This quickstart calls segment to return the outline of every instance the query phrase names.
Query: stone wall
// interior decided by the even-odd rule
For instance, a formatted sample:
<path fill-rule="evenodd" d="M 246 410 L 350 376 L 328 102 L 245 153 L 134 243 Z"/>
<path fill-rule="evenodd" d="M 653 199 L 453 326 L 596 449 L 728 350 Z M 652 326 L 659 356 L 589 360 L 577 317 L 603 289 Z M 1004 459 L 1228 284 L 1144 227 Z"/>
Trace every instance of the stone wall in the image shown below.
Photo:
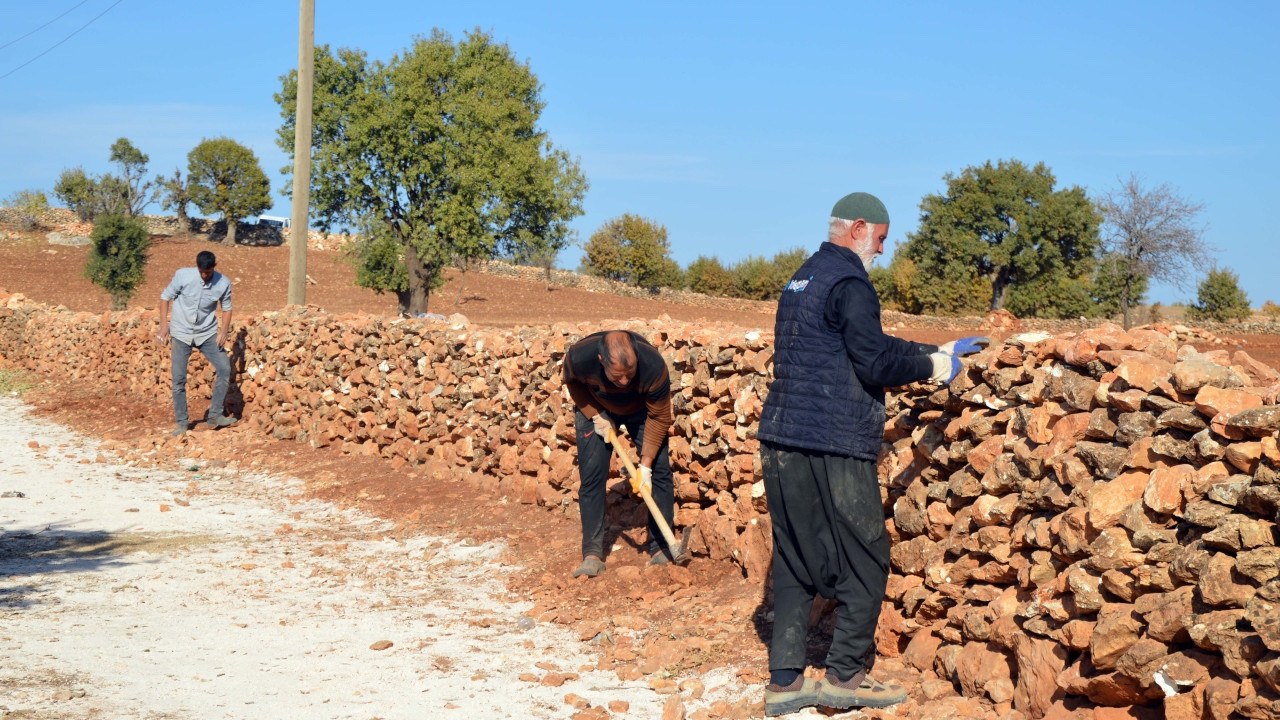
<path fill-rule="evenodd" d="M 892 572 L 876 643 L 879 651 L 931 672 L 1013 717 L 1098 717 L 1091 708 L 1146 706 L 1171 718 L 1280 717 L 1280 556 L 1275 527 L 1280 509 L 1280 374 L 1239 352 L 1198 352 L 1162 331 L 1108 327 L 1033 341 L 1018 334 L 968 360 L 968 370 L 946 388 L 912 386 L 890 396 L 879 476 L 890 538 Z M 567 325 L 498 330 L 429 321 L 329 315 L 303 308 L 237 321 L 233 407 L 257 433 L 386 458 L 398 466 L 432 461 L 482 474 L 492 489 L 523 502 L 559 508 L 573 503 L 576 482 L 571 405 L 560 381 L 564 348 L 599 326 Z M 763 585 L 769 570 L 771 532 L 760 481 L 755 428 L 771 374 L 772 337 L 728 326 L 688 325 L 663 319 L 625 325 L 651 337 L 671 364 L 677 421 L 670 436 L 680 526 L 692 525 L 695 554 L 734 561 Z M 0 294 L 0 353 L 6 363 L 44 374 L 109 384 L 162 405 L 168 403 L 167 351 L 153 343 L 157 317 L 139 311 L 95 315 L 60 312 Z M 645 511 L 619 482 L 609 503 L 616 519 L 640 529 Z M 211 370 L 195 372 L 192 392 L 206 392 Z"/>

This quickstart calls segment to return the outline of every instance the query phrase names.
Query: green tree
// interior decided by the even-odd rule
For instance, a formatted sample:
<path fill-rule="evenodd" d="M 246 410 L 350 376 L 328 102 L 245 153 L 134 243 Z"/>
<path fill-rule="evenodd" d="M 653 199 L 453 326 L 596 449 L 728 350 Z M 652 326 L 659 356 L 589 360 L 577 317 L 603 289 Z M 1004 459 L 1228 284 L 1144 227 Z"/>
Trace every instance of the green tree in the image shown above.
<path fill-rule="evenodd" d="M 1270 321 L 1274 322 L 1280 320 L 1280 305 L 1269 299 L 1261 306 L 1261 311 Z"/>
<path fill-rule="evenodd" d="M 124 215 L 105 215 L 97 218 L 91 237 L 92 245 L 84 273 L 88 279 L 108 292 L 112 300 L 111 310 L 124 310 L 137 287 L 144 281 L 146 264 L 148 260 L 149 236 L 142 223 L 135 218 Z"/>
<path fill-rule="evenodd" d="M 226 225 L 225 245 L 234 245 L 238 220 L 260 213 L 271 206 L 269 182 L 252 150 L 229 138 L 220 137 L 201 141 L 188 155 L 188 185 L 191 201 L 205 214 L 220 214 Z"/>
<path fill-rule="evenodd" d="M 174 174 L 170 177 L 157 176 L 154 181 L 157 188 L 156 196 L 163 209 L 174 212 L 183 231 L 190 230 L 189 218 L 187 214 L 187 207 L 191 202 L 191 193 L 188 183 L 182 176 L 180 169 L 175 168 Z"/>
<path fill-rule="evenodd" d="M 1167 185 L 1146 189 L 1137 175 L 1132 175 L 1117 188 L 1107 192 L 1098 203 L 1104 219 L 1102 249 L 1115 267 L 1108 281 L 1113 282 L 1126 330 L 1131 326 L 1131 307 L 1141 302 L 1149 279 L 1153 278 L 1165 281 L 1179 288 L 1185 288 L 1197 269 L 1208 264 L 1209 250 L 1203 239 L 1203 227 L 1196 222 L 1203 205 L 1188 202 Z"/>
<path fill-rule="evenodd" d="M 110 161 L 120 166 L 121 177 L 115 180 L 121 183 L 127 213 L 131 216 L 137 216 L 152 201 L 151 190 L 153 184 L 145 179 L 149 157 L 133 145 L 127 138 L 121 137 L 110 148 Z"/>
<path fill-rule="evenodd" d="M 63 171 L 54 187 L 54 194 L 60 200 L 84 222 L 92 222 L 101 215 L 114 214 L 128 214 L 128 187 L 125 182 L 108 174 L 99 178 L 89 175 L 83 168 L 77 167 Z"/>
<path fill-rule="evenodd" d="M 1128 271 L 1127 261 L 1119 255 L 1109 253 L 1102 256 L 1096 268 L 1091 290 L 1097 316 L 1110 318 L 1120 313 L 1127 328 L 1131 323 L 1132 308 L 1141 302 L 1148 289 L 1148 277 Z"/>
<path fill-rule="evenodd" d="M 19 227 L 24 230 L 33 230 L 39 227 L 42 218 L 49 208 L 47 197 L 43 192 L 35 190 L 22 190 L 15 192 L 0 204 L 0 207 L 12 209 L 15 214 L 14 220 Z"/>
<path fill-rule="evenodd" d="M 734 278 L 733 296 L 756 300 L 766 300 L 779 297 L 785 280 L 779 280 L 776 266 L 768 258 L 751 255 L 734 264 L 731 271 Z"/>
<path fill-rule="evenodd" d="M 924 312 L 953 313 L 979 309 L 968 306 L 974 289 L 986 284 L 991 288 L 987 309 L 1002 309 L 1012 300 L 1021 310 L 1051 316 L 1071 316 L 1069 307 L 1059 307 L 1052 297 L 1039 297 L 1037 293 L 1052 293 L 1068 287 L 1076 297 L 1074 283 L 1088 277 L 1093 270 L 1101 217 L 1079 186 L 1055 191 L 1055 177 L 1042 162 L 1031 168 L 1017 160 L 1001 161 L 994 167 L 990 162 L 944 177 L 948 187 L 944 195 L 929 195 L 922 199 L 920 228 L 905 243 L 905 256 L 914 262 L 917 276 L 913 289 Z"/>
<path fill-rule="evenodd" d="M 733 287 L 733 277 L 730 271 L 715 257 L 699 256 L 686 268 L 684 273 L 687 285 L 694 292 L 710 295 L 719 296 L 729 295 Z"/>
<path fill-rule="evenodd" d="M 517 61 L 509 48 L 477 29 L 457 43 L 447 34 L 436 29 L 429 38 L 416 37 L 411 46 L 387 62 L 370 61 L 362 51 L 318 46 L 315 56 L 311 208 L 321 227 L 372 225 L 399 243 L 407 281 L 402 289 L 377 283 L 397 277 L 382 270 L 361 274 L 366 287 L 397 293 L 402 313 L 426 313 L 430 291 L 444 283 L 443 268 L 472 259 L 489 259 L 534 244 L 558 251 L 573 237 L 567 223 L 580 214 L 587 183 L 574 159 L 554 146 L 537 124 L 544 106 L 539 83 L 527 64 Z M 296 72 L 282 77 L 282 90 L 275 95 L 285 119 L 277 137 L 280 147 L 292 158 L 297 92 Z"/>
<path fill-rule="evenodd" d="M 670 257 L 670 248 L 667 229 L 659 223 L 631 214 L 624 214 L 606 222 L 592 234 L 585 245 L 587 270 L 594 275 L 643 287 L 652 288 L 679 284 L 681 272 L 678 265 Z"/>
<path fill-rule="evenodd" d="M 1213 268 L 1198 286 L 1197 302 L 1189 307 L 1187 313 L 1191 320 L 1213 320 L 1221 322 L 1247 319 L 1252 312 L 1247 296 L 1239 286 L 1239 279 L 1236 273 L 1228 269 Z"/>
<path fill-rule="evenodd" d="M 778 281 L 775 297 L 780 297 L 782 289 L 785 285 L 808 258 L 811 253 L 804 248 L 799 246 L 781 251 L 775 254 L 772 260 L 775 270 L 775 277 Z"/>

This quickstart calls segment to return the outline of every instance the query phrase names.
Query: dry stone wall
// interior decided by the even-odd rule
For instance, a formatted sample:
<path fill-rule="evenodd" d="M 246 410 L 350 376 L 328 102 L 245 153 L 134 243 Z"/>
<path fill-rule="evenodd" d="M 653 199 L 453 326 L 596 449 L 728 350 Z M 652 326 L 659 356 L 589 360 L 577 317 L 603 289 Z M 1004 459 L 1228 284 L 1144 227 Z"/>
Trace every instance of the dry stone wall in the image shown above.
<path fill-rule="evenodd" d="M 877 640 L 878 651 L 945 678 L 968 695 L 985 699 L 1011 718 L 1100 717 L 1112 706 L 1174 718 L 1280 718 L 1280 555 L 1276 531 L 1280 506 L 1280 375 L 1241 352 L 1198 352 L 1171 339 L 1172 331 L 1107 327 L 1037 340 L 1018 334 L 968 360 L 968 369 L 947 388 L 913 386 L 890 395 L 879 476 L 892 548 L 892 571 Z M 237 322 L 232 405 L 258 433 L 387 458 L 398 466 L 432 461 L 481 474 L 493 490 L 528 503 L 560 508 L 572 503 L 576 486 L 572 408 L 560 380 L 564 349 L 598 325 L 558 325 L 505 330 L 469 327 L 457 317 L 448 322 L 328 315 L 312 309 L 293 309 Z M 768 574 L 771 532 L 759 474 L 755 430 L 773 366 L 771 334 L 720 325 L 684 324 L 664 319 L 623 324 L 652 338 L 670 363 L 677 419 L 670 438 L 680 525 L 694 525 L 693 551 L 737 563 L 762 584 Z M 144 311 L 95 315 L 60 312 L 0 293 L 0 353 L 5 364 L 77 382 L 108 384 L 166 406 L 169 401 L 167 350 L 154 343 L 157 317 Z M 619 482 L 610 510 L 639 529 L 644 511 Z M 206 392 L 212 373 L 206 366 L 194 373 L 191 392 Z"/>

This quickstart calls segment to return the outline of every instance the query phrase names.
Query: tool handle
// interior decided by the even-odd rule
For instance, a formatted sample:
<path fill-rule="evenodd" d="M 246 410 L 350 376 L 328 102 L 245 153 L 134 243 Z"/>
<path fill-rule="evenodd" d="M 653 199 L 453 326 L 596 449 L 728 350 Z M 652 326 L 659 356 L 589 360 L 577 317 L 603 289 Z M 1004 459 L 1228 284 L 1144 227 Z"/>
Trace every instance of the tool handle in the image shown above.
<path fill-rule="evenodd" d="M 667 544 L 673 553 L 677 551 L 678 544 L 672 531 L 650 494 L 642 488 L 640 494 Z M 612 430 L 607 437 L 615 448 L 631 478 L 638 483 L 638 471 L 630 459 L 627 451 L 621 442 L 619 435 Z"/>

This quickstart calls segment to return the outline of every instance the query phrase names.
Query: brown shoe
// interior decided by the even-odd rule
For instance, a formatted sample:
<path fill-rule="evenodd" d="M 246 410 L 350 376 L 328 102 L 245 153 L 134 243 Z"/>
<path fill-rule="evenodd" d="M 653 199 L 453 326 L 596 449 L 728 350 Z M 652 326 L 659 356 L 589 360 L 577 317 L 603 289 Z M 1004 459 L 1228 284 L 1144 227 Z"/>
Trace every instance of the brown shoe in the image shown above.
<path fill-rule="evenodd" d="M 865 671 L 860 671 L 847 681 L 841 683 L 829 670 L 827 675 L 818 685 L 818 704 L 827 707 L 842 709 L 863 708 L 884 708 L 903 702 L 908 698 L 906 691 L 900 687 L 879 682 L 866 675 Z"/>
<path fill-rule="evenodd" d="M 806 707 L 810 707 L 819 704 L 818 692 L 819 688 L 818 681 L 801 675 L 791 685 L 784 687 L 769 683 L 765 689 L 765 716 L 776 716 L 796 712 Z"/>

